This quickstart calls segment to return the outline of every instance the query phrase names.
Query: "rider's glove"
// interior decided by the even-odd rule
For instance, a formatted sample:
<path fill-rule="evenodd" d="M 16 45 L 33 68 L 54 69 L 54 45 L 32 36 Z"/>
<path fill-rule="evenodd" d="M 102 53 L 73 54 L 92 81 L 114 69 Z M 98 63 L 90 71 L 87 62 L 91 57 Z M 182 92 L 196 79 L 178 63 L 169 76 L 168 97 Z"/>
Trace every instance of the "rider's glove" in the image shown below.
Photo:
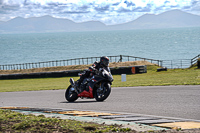
<path fill-rule="evenodd" d="M 99 73 L 99 71 L 95 69 L 94 72 L 94 73 L 98 75 Z"/>

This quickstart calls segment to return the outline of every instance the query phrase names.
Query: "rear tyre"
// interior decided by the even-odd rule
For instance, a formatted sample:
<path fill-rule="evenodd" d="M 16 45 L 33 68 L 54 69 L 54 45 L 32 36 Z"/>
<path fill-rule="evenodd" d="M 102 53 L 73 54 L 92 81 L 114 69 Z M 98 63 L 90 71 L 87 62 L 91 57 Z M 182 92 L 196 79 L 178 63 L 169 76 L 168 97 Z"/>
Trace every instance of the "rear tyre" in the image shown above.
<path fill-rule="evenodd" d="M 102 84 L 102 85 L 94 91 L 94 96 L 97 102 L 98 101 L 103 101 L 110 95 L 111 89 L 110 83 L 105 83 L 107 82 L 103 83 Z"/>
<path fill-rule="evenodd" d="M 67 89 L 65 93 L 65 97 L 68 102 L 73 102 L 77 100 L 78 98 L 78 96 L 76 92 L 75 91 L 71 91 L 72 86 L 70 85 Z"/>

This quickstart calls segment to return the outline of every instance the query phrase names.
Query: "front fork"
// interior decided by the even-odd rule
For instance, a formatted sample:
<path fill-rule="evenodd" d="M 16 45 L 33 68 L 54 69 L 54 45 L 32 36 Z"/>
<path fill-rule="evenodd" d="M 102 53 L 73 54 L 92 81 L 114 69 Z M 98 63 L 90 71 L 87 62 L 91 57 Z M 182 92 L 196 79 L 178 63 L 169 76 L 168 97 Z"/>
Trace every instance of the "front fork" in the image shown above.
<path fill-rule="evenodd" d="M 72 90 L 70 91 L 74 91 L 78 94 L 79 94 L 77 90 L 76 85 L 73 79 L 74 78 L 70 78 L 70 83 L 73 88 L 69 88 Z"/>
<path fill-rule="evenodd" d="M 98 93 L 102 93 L 102 92 L 104 88 L 103 89 L 104 85 L 103 87 L 104 83 L 103 82 L 103 85 L 101 81 L 98 88 L 97 87 L 97 91 Z"/>

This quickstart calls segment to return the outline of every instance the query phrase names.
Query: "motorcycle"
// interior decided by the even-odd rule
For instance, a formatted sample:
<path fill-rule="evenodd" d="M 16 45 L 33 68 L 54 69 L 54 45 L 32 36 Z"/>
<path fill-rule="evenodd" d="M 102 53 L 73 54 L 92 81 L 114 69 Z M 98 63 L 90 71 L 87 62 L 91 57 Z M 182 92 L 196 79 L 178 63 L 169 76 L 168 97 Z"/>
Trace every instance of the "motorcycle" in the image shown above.
<path fill-rule="evenodd" d="M 102 68 L 98 73 L 93 73 L 91 77 L 87 78 L 84 79 L 79 88 L 78 90 L 76 86 L 77 82 L 76 80 L 76 82 L 72 79 L 74 78 L 70 78 L 70 84 L 65 93 L 65 97 L 68 102 L 72 102 L 76 101 L 79 97 L 82 98 L 88 98 L 90 99 L 95 98 L 97 102 L 98 101 L 103 101 L 110 95 L 112 82 L 113 82 L 113 77 L 111 73 L 106 70 Z M 83 90 L 85 91 L 80 91 Z"/>

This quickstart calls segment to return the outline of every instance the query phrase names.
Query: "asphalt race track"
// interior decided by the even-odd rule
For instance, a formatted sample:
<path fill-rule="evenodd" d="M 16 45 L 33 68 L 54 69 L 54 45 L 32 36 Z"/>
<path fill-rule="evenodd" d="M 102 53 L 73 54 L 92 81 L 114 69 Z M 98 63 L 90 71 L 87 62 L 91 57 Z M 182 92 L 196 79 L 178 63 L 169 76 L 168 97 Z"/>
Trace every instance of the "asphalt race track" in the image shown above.
<path fill-rule="evenodd" d="M 196 86 L 159 86 L 137 87 L 127 87 L 113 88 L 110 96 L 103 102 L 96 102 L 95 99 L 78 99 L 75 103 L 70 103 L 66 101 L 64 95 L 66 90 L 60 90 L 38 91 L 13 92 L 0 92 L 0 107 L 11 107 L 9 106 L 18 107 L 43 108 L 60 109 L 88 110 L 95 111 L 120 112 L 131 113 L 136 113 L 140 114 L 160 116 L 181 118 L 188 119 L 200 120 L 200 86 L 198 85 Z"/>

